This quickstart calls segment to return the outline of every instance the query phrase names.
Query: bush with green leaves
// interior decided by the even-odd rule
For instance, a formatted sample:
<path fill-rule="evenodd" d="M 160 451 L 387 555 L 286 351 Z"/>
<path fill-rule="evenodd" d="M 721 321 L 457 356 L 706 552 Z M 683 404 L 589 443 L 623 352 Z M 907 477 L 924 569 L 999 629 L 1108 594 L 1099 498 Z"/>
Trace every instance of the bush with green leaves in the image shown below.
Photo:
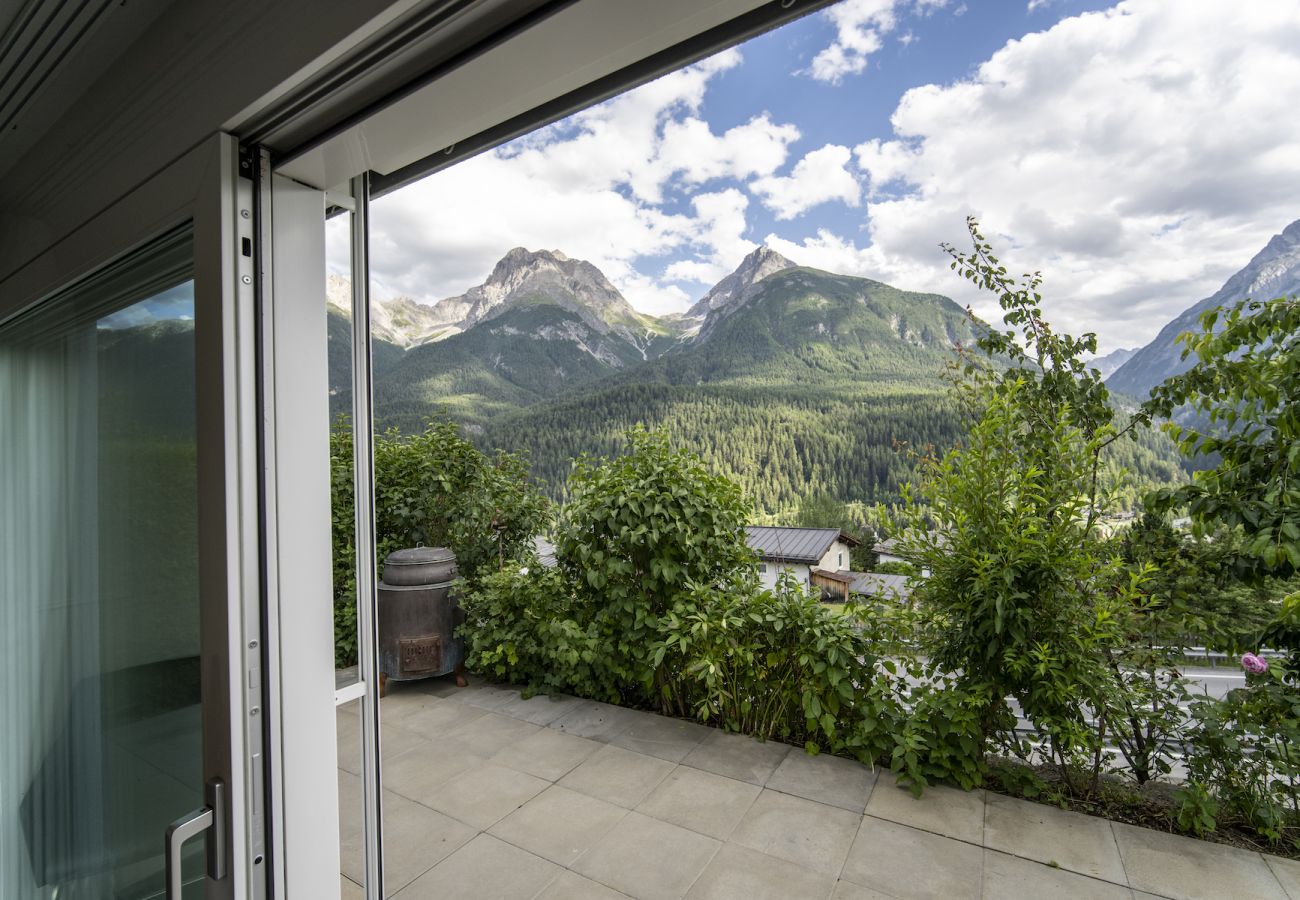
<path fill-rule="evenodd" d="M 879 662 L 873 645 L 855 626 L 853 616 L 835 613 L 787 573 L 772 590 L 762 590 L 751 576 L 735 578 L 723 584 L 694 584 L 659 621 L 660 638 L 653 646 L 655 664 L 665 673 L 670 707 L 680 714 L 742 733 L 806 745 L 807 749 L 859 753 L 869 761 L 879 755 L 879 749 L 856 724 L 865 715 L 876 713 L 870 706 L 873 688 L 879 688 L 872 674 Z"/>
<path fill-rule="evenodd" d="M 617 701 L 619 697 L 607 653 L 592 619 L 579 620 L 578 604 L 571 586 L 563 573 L 531 559 L 527 564 L 487 574 L 463 592 L 460 602 L 467 618 L 460 631 L 466 642 L 466 664 L 469 669 L 503 681 L 527 685 L 534 691 L 568 693 L 600 700 Z"/>
<path fill-rule="evenodd" d="M 529 480 L 526 460 L 501 452 L 487 457 L 463 437 L 454 423 L 432 420 L 423 433 L 406 437 L 393 430 L 374 438 L 375 508 L 378 565 L 394 550 L 417 546 L 448 546 L 456 553 L 460 573 L 470 581 L 522 559 L 532 549 L 531 539 L 549 523 L 549 503 Z M 345 666 L 356 662 L 355 532 L 353 499 L 352 430 L 346 419 L 338 420 L 331 435 L 332 518 L 336 665 Z"/>
<path fill-rule="evenodd" d="M 1294 674 L 1274 659 L 1265 674 L 1248 675 L 1248 686 L 1231 691 L 1221 700 L 1203 699 L 1192 704 L 1192 727 L 1188 730 L 1186 762 L 1189 784 L 1180 792 L 1182 800 L 1181 820 L 1184 826 L 1201 834 L 1234 825 L 1250 829 L 1272 843 L 1287 841 L 1300 847 L 1300 702 Z"/>
<path fill-rule="evenodd" d="M 697 455 L 672 447 L 665 433 L 636 428 L 627 433 L 628 452 L 612 459 L 598 460 L 582 457 L 576 461 L 568 485 L 570 499 L 560 519 L 555 540 L 558 566 L 571 583 L 581 621 L 593 623 L 601 638 L 621 696 L 632 703 L 670 709 L 671 688 L 662 665 L 654 662 L 652 647 L 658 637 L 658 622 L 693 585 L 722 583 L 753 567 L 756 558 L 746 545 L 744 528 L 751 511 L 736 482 L 710 471 Z"/>
<path fill-rule="evenodd" d="M 1266 301 L 1244 300 L 1228 309 L 1216 308 L 1200 316 L 1201 332 L 1182 334 L 1183 357 L 1195 356 L 1194 367 L 1157 387 L 1145 407 L 1147 414 L 1175 417 L 1163 425 L 1187 457 L 1215 460 L 1213 465 L 1196 473 L 1192 484 L 1155 493 L 1150 502 L 1163 510 L 1185 506 L 1193 520 L 1203 526 L 1241 528 L 1246 536 L 1240 566 L 1249 572 L 1285 577 L 1300 571 L 1300 298 L 1280 298 Z"/>
<path fill-rule="evenodd" d="M 996 744 L 1028 755 L 1027 746 L 1007 732 L 1006 697 L 1014 698 L 1039 735 L 1042 753 L 1056 763 L 1064 781 L 1083 767 L 1095 784 L 1100 768 L 1105 716 L 1116 689 L 1105 651 L 1119 639 L 1121 619 L 1133 599 L 1135 582 L 1094 526 L 1107 509 L 1113 472 L 1106 453 L 1132 424 L 1116 429 L 1110 398 L 1098 375 L 1082 358 L 1096 347 L 1094 335 L 1077 338 L 1054 331 L 1042 315 L 1039 274 L 1011 279 L 972 220 L 968 223 L 974 248 L 968 255 L 948 247 L 956 272 L 997 295 L 1008 330 L 985 329 L 957 366 L 956 394 L 972 420 L 966 440 L 939 458 L 923 459 L 921 483 L 909 496 L 900 546 L 911 561 L 931 573 L 912 594 L 922 614 L 919 634 L 922 652 L 959 691 L 978 700 L 980 744 L 988 750 Z"/>

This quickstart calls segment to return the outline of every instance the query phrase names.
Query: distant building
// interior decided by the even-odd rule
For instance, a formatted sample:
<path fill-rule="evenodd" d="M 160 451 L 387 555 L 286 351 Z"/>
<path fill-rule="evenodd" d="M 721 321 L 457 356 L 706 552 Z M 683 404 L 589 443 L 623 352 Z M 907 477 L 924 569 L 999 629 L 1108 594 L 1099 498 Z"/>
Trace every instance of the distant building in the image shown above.
<path fill-rule="evenodd" d="M 556 566 L 556 549 L 554 544 L 542 537 L 538 536 L 533 538 L 534 549 L 542 565 L 549 568 Z"/>
<path fill-rule="evenodd" d="M 866 599 L 885 600 L 903 603 L 909 601 L 911 593 L 908 576 L 870 572 L 848 572 L 852 578 L 849 588 L 849 593 Z"/>
<path fill-rule="evenodd" d="M 798 581 L 808 587 L 820 586 L 827 597 L 845 599 L 852 577 L 848 575 L 851 548 L 861 542 L 836 528 L 810 528 L 767 526 L 749 526 L 746 530 L 747 544 L 758 554 L 760 579 L 765 588 L 774 588 L 782 572 L 791 572 Z"/>
<path fill-rule="evenodd" d="M 878 558 L 878 563 L 903 562 L 908 562 L 898 552 L 898 541 L 894 538 L 889 538 L 874 545 L 872 549 L 876 554 Z"/>

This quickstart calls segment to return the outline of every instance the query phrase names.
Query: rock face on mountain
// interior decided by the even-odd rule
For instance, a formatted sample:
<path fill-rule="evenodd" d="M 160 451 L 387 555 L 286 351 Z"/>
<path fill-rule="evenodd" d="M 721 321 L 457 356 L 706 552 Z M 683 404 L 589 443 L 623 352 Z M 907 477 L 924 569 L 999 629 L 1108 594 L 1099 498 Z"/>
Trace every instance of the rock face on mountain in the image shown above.
<path fill-rule="evenodd" d="M 1104 355 L 1096 357 L 1087 364 L 1091 367 L 1098 370 L 1103 381 L 1107 379 L 1138 352 L 1140 348 L 1121 348 Z"/>
<path fill-rule="evenodd" d="M 758 284 L 771 275 L 786 269 L 795 267 L 795 263 L 766 246 L 760 246 L 745 257 L 735 271 L 722 279 L 688 310 L 685 317 L 703 322 L 711 313 L 725 309 L 733 312 L 751 299 L 756 292 Z"/>
<path fill-rule="evenodd" d="M 404 349 L 440 339 L 455 332 L 434 313 L 431 307 L 407 297 L 398 297 L 386 299 L 372 298 L 371 311 L 372 334 L 377 338 Z M 351 281 L 341 276 L 332 274 L 327 277 L 326 296 L 328 305 L 345 316 L 351 316 Z"/>
<path fill-rule="evenodd" d="M 613 333 L 648 355 L 653 344 L 668 331 L 660 320 L 638 313 L 597 267 L 586 261 L 573 259 L 558 251 L 531 251 L 517 246 L 508 252 L 495 266 L 486 281 L 460 295 L 441 300 L 432 307 L 432 314 L 441 323 L 459 332 L 501 315 L 507 311 L 527 306 L 552 305 L 570 312 L 592 329 L 601 334 Z"/>
<path fill-rule="evenodd" d="M 1300 219 L 1273 237 L 1248 265 L 1228 279 L 1220 290 L 1189 308 L 1162 329 L 1152 342 L 1138 351 L 1106 380 L 1109 388 L 1144 400 L 1153 388 L 1169 377 L 1190 369 L 1192 360 L 1181 360 L 1183 346 L 1175 340 L 1183 332 L 1200 330 L 1198 316 L 1212 308 L 1234 304 L 1244 298 L 1265 299 L 1300 293 Z"/>

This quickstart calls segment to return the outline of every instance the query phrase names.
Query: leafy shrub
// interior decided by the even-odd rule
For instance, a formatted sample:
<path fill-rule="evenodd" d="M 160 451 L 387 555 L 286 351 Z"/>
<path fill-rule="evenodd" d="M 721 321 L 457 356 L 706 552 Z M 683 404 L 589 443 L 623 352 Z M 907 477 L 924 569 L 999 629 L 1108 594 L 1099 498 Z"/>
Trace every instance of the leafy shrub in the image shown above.
<path fill-rule="evenodd" d="M 1193 725 L 1189 731 L 1186 761 L 1190 784 L 1182 793 L 1182 818 L 1200 834 L 1230 824 L 1244 825 L 1274 843 L 1287 839 L 1295 841 L 1300 832 L 1300 717 L 1297 713 L 1300 700 L 1290 677 L 1276 664 L 1264 675 L 1250 677 L 1248 687 L 1231 691 L 1221 700 L 1200 700 L 1192 706 Z"/>
<path fill-rule="evenodd" d="M 966 683 L 918 664 L 909 667 L 911 687 L 901 705 L 904 714 L 897 717 L 888 736 L 892 744 L 886 755 L 888 765 L 919 797 L 925 787 L 935 781 L 950 781 L 968 790 L 983 784 L 989 772 L 984 731 L 992 720 L 997 728 L 1008 730 L 1014 726 L 1014 719 L 1004 705 L 989 710 L 991 693 L 983 686 Z"/>
<path fill-rule="evenodd" d="M 654 663 L 666 673 L 670 704 L 677 712 L 742 733 L 803 744 L 810 749 L 837 751 L 865 749 L 855 722 L 866 712 L 872 681 L 869 676 L 877 662 L 871 644 L 855 629 L 852 616 L 835 613 L 787 574 L 773 590 L 761 590 L 752 578 L 738 578 L 724 585 L 695 584 L 658 623 L 661 637 L 654 645 Z"/>
<path fill-rule="evenodd" d="M 528 480 L 526 461 L 502 452 L 488 458 L 462 437 L 453 423 L 432 421 L 422 434 L 407 437 L 393 431 L 374 437 L 377 567 L 393 550 L 420 545 L 449 547 L 456 553 L 461 574 L 471 581 L 521 559 L 531 548 L 531 540 L 549 520 L 548 502 Z M 346 419 L 338 419 L 331 434 L 332 531 L 333 543 L 335 643 L 336 666 L 356 663 L 356 562 L 351 428 Z"/>
<path fill-rule="evenodd" d="M 1300 571 L 1300 416 L 1296 412 L 1300 397 L 1300 297 L 1281 298 L 1265 301 L 1246 299 L 1227 309 L 1216 308 L 1200 315 L 1201 332 L 1181 334 L 1184 358 L 1195 356 L 1195 366 L 1158 386 L 1144 408 L 1148 415 L 1178 416 L 1162 426 L 1188 458 L 1212 458 L 1216 464 L 1195 474 L 1193 483 L 1154 494 L 1149 501 L 1163 510 L 1184 505 L 1196 523 L 1241 528 L 1246 536 L 1239 564 L 1255 573 L 1287 577 Z"/>
<path fill-rule="evenodd" d="M 1249 653 L 1242 658 L 1247 673 L 1247 685 L 1218 700 L 1203 699 L 1193 704 L 1186 759 L 1189 783 L 1181 793 L 1180 821 L 1200 834 L 1228 824 L 1244 825 L 1274 843 L 1287 840 L 1300 847 L 1300 668 L 1300 591 L 1283 599 L 1278 613 L 1261 635 L 1265 641 L 1288 654 L 1284 660 L 1263 660 Z"/>
<path fill-rule="evenodd" d="M 532 561 L 528 565 L 488 574 L 462 594 L 461 603 L 467 618 L 460 631 L 466 640 L 466 664 L 471 670 L 546 692 L 564 692 L 602 700 L 617 701 L 618 694 L 604 647 L 592 620 L 579 624 L 577 606 L 571 587 L 561 572 Z"/>
<path fill-rule="evenodd" d="M 877 562 L 874 567 L 869 570 L 882 574 L 893 574 L 906 576 L 910 577 L 918 574 L 917 568 L 909 563 L 901 561 Z"/>
<path fill-rule="evenodd" d="M 569 484 L 571 498 L 558 525 L 555 556 L 578 602 L 580 621 L 592 623 L 600 635 L 621 695 L 634 703 L 650 703 L 666 709 L 671 690 L 661 666 L 651 661 L 652 646 L 658 637 L 658 621 L 693 584 L 718 584 L 753 566 L 756 559 L 745 543 L 744 526 L 751 511 L 736 483 L 707 469 L 697 455 L 671 448 L 666 433 L 636 428 L 627 433 L 628 453 L 610 460 L 577 459 Z"/>

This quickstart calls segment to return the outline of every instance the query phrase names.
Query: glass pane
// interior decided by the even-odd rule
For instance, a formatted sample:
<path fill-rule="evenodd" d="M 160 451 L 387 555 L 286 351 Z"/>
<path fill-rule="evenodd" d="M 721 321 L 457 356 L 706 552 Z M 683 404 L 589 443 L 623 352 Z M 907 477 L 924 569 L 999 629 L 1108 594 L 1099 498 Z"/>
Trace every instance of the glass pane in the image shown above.
<path fill-rule="evenodd" d="M 168 823 L 202 805 L 194 329 L 189 234 L 181 233 L 0 330 L 0 559 L 0 722 L 0 896 L 19 898 L 143 898 L 160 896 L 163 888 L 162 840 Z M 187 848 L 186 880 L 197 897 L 202 894 L 201 840 Z"/>

